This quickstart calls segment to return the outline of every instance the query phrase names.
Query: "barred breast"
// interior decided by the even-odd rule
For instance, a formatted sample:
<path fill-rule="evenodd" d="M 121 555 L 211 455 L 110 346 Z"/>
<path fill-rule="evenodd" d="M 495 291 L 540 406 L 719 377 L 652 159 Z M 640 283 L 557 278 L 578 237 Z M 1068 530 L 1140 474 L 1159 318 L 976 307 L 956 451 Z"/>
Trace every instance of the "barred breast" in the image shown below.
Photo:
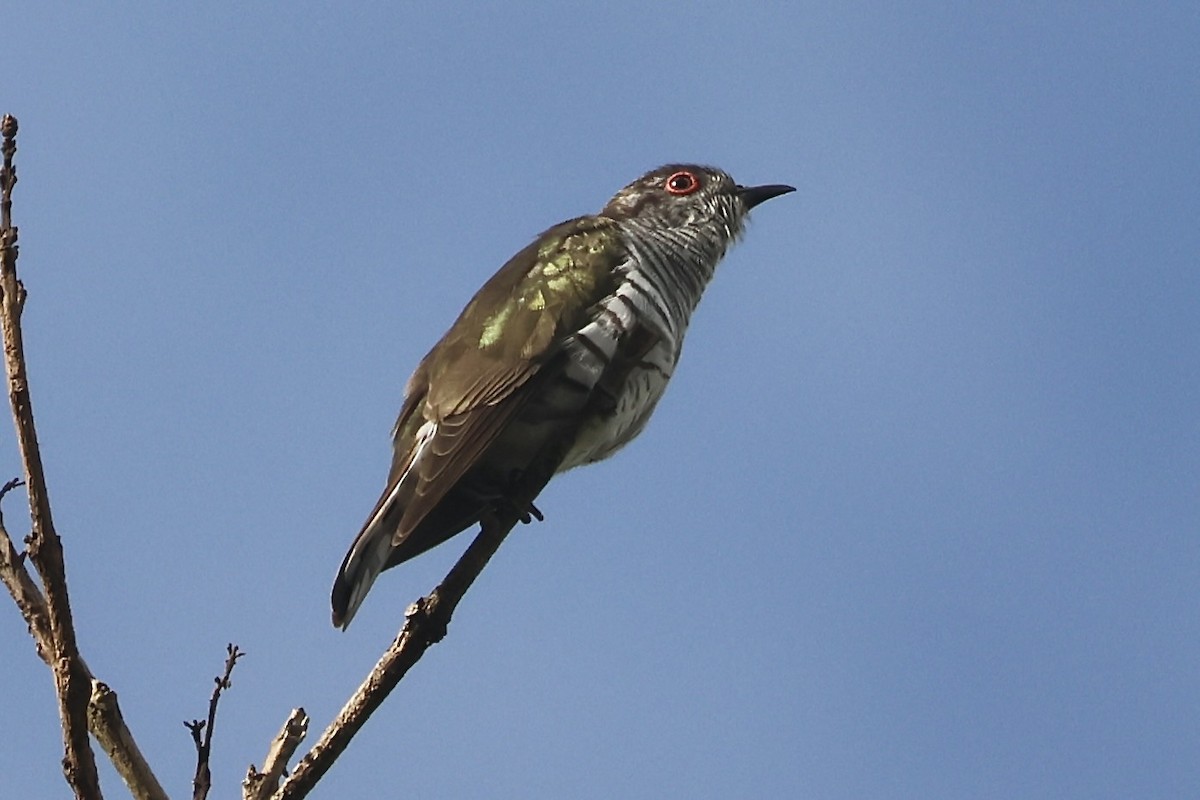
<path fill-rule="evenodd" d="M 623 277 L 615 292 L 600 303 L 595 317 L 564 344 L 572 359 L 567 375 L 590 389 L 599 400 L 596 411 L 586 420 L 559 471 L 605 459 L 636 437 L 644 428 L 675 370 L 688 322 L 712 274 L 713 254 L 684 246 L 679 241 L 659 242 L 656 237 L 631 236 L 627 243 L 631 258 L 617 270 Z"/>

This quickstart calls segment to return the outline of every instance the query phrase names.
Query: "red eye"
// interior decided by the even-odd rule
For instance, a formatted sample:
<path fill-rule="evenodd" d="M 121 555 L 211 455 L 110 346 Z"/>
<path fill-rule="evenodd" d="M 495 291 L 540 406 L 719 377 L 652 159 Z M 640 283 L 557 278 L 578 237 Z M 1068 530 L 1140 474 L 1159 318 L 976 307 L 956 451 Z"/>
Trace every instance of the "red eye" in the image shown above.
<path fill-rule="evenodd" d="M 693 173 L 686 171 L 680 171 L 673 174 L 667 178 L 664 185 L 668 193 L 681 196 L 689 194 L 697 190 L 700 186 L 700 181 Z"/>

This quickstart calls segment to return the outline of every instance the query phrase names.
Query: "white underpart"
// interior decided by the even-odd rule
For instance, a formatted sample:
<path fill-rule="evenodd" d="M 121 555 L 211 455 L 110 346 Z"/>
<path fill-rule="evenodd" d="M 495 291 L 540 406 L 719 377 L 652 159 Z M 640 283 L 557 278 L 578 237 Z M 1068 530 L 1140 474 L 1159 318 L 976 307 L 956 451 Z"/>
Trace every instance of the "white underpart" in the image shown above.
<path fill-rule="evenodd" d="M 676 241 L 659 242 L 643 240 L 644 247 L 635 242 L 628 243 L 633 257 L 617 270 L 624 278 L 614 293 L 600 303 L 600 314 L 569 339 L 567 348 L 574 358 L 568 376 L 594 388 L 617 351 L 620 340 L 640 328 L 650 331 L 654 344 L 619 389 L 614 414 L 587 422 L 561 466 L 560 471 L 607 458 L 637 436 L 644 427 L 673 374 L 690 318 L 711 275 L 717 259 L 692 258 L 684 243 Z M 666 253 L 685 253 L 684 259 L 666 257 Z M 578 342 L 585 338 L 592 348 Z"/>

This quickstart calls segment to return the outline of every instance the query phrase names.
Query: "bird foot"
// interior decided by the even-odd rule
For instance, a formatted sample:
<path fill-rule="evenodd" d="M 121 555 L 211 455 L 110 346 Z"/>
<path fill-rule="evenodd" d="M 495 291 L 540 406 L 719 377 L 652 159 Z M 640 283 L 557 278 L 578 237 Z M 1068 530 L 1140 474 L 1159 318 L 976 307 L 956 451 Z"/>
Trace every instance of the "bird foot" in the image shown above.
<path fill-rule="evenodd" d="M 512 495 L 516 494 L 519 486 L 521 477 L 520 473 L 514 471 L 509 480 L 510 491 L 496 501 L 497 510 L 505 510 L 516 514 L 519 521 L 523 524 L 529 524 L 535 519 L 540 522 L 544 521 L 544 515 L 531 501 L 523 502 L 516 500 Z"/>
<path fill-rule="evenodd" d="M 529 524 L 535 519 L 540 522 L 544 520 L 544 514 L 531 502 L 523 506 L 510 498 L 502 498 L 495 501 L 494 505 L 496 513 L 515 513 L 518 521 L 524 524 Z"/>

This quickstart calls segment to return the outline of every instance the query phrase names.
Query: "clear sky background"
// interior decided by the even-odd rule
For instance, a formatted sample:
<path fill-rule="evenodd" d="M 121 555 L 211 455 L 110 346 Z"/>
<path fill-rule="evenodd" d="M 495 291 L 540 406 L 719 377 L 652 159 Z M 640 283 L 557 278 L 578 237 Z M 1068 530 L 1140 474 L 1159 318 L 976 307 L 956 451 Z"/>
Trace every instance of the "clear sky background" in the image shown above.
<path fill-rule="evenodd" d="M 468 542 L 463 538 L 382 577 L 347 634 L 329 627 L 328 588 L 346 549 L 382 487 L 390 457 L 389 433 L 408 374 L 486 277 L 546 226 L 599 208 L 622 184 L 669 160 L 716 163 L 744 183 L 791 182 L 799 191 L 758 208 L 745 241 L 728 256 L 693 322 L 681 368 L 645 435 L 612 461 L 560 477 L 540 498 L 547 522 L 517 529 L 466 599 L 449 631 L 362 731 L 315 797 L 1179 798 L 1200 796 L 1200 9 L 1183 3 L 819 4 L 279 4 L 275 11 L 211 4 L 9 4 L 2 13 L 0 109 L 21 119 L 17 205 L 34 401 L 83 652 L 94 671 L 118 691 L 127 720 L 172 796 L 188 797 L 195 753 L 181 721 L 202 716 L 228 641 L 248 652 L 219 711 L 212 797 L 231 797 L 294 705 L 313 715 L 312 743 L 399 628 L 405 606 L 433 586 Z M 0 796 L 67 797 L 51 682 L 14 607 L 0 602 Z M 20 472 L 10 425 L 0 428 L 0 478 Z M 24 531 L 24 497 L 4 503 L 9 530 Z M 124 789 L 106 766 L 108 796 Z"/>

